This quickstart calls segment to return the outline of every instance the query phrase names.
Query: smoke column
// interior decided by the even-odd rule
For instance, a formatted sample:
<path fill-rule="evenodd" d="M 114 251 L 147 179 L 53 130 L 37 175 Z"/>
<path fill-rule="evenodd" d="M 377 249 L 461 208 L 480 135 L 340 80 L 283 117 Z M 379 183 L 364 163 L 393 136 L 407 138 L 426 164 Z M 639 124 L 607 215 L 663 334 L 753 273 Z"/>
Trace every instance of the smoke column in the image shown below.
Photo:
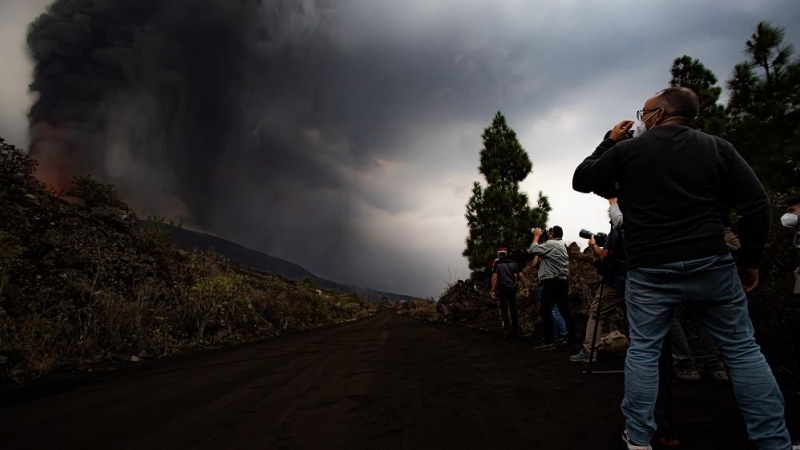
<path fill-rule="evenodd" d="M 297 86 L 287 85 L 285 70 L 294 66 L 292 48 L 314 46 L 318 5 L 309 2 L 236 0 L 58 0 L 31 25 L 27 43 L 37 64 L 31 89 L 39 95 L 30 112 L 32 155 L 40 161 L 39 175 L 45 182 L 64 187 L 73 174 L 89 173 L 114 183 L 137 209 L 175 216 L 206 227 L 219 215 L 218 205 L 231 205 L 231 196 L 254 190 L 242 185 L 250 177 L 261 179 L 259 190 L 268 195 L 273 165 L 289 148 L 305 112 L 280 109 Z"/>
<path fill-rule="evenodd" d="M 422 284 L 427 295 L 439 288 L 446 255 L 434 255 L 437 239 L 429 228 L 443 224 L 435 203 L 424 213 L 415 210 L 441 193 L 432 181 L 441 174 L 443 159 L 449 172 L 473 171 L 475 164 L 463 156 L 462 135 L 477 141 L 480 125 L 465 127 L 461 122 L 481 124 L 502 105 L 505 89 L 499 84 L 512 68 L 504 53 L 475 41 L 472 27 L 443 27 L 437 22 L 420 22 L 415 4 L 378 4 L 369 0 L 337 0 L 334 7 L 321 0 L 57 0 L 29 28 L 28 45 L 36 66 L 31 89 L 38 98 L 30 112 L 31 155 L 40 161 L 39 178 L 63 188 L 73 175 L 87 173 L 114 184 L 139 215 L 159 214 L 299 264 L 330 279 L 411 294 Z"/>

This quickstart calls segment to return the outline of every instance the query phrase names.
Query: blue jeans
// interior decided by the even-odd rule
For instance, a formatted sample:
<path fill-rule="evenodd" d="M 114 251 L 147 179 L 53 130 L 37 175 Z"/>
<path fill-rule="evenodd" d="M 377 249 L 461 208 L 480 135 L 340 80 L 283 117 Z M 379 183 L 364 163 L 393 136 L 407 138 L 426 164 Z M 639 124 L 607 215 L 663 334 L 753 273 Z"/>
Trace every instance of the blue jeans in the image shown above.
<path fill-rule="evenodd" d="M 553 309 L 552 315 L 554 322 L 554 339 L 558 340 L 561 339 L 566 338 L 568 334 L 565 321 L 561 315 L 557 305 Z M 538 298 L 541 302 L 543 289 L 541 286 L 538 290 Z"/>
<path fill-rule="evenodd" d="M 784 400 L 771 371 L 754 338 L 754 331 L 747 311 L 747 301 L 732 258 L 728 254 L 699 259 L 630 270 L 627 277 L 626 296 L 631 341 L 625 364 L 625 395 L 621 407 L 626 420 L 626 428 L 629 437 L 634 443 L 642 445 L 649 443 L 656 429 L 654 412 L 658 391 L 658 362 L 663 340 L 669 330 L 674 307 L 682 302 L 692 309 L 696 318 L 717 343 L 729 370 L 737 404 L 744 418 L 750 440 L 762 449 L 791 450 L 791 444 L 784 417 Z"/>
<path fill-rule="evenodd" d="M 557 304 L 553 309 L 552 316 L 554 320 L 554 338 L 558 339 L 562 339 L 567 337 L 568 333 L 567 332 L 566 324 L 563 318 L 560 313 Z"/>

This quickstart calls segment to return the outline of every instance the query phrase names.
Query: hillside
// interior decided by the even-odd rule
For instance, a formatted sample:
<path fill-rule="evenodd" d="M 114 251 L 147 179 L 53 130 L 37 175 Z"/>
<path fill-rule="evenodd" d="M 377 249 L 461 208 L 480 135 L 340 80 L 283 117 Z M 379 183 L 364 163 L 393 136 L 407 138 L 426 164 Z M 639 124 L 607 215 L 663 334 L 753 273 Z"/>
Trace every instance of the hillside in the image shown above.
<path fill-rule="evenodd" d="M 137 221 L 135 214 L 120 198 L 112 186 L 85 176 L 75 177 L 67 190 L 58 192 L 34 179 L 36 163 L 21 151 L 0 141 L 0 321 L 0 386 L 23 382 L 55 371 L 66 372 L 95 369 L 148 360 L 199 349 L 253 341 L 349 321 L 376 313 L 375 305 L 360 296 L 316 285 L 310 277 L 298 281 L 228 261 L 215 252 L 186 251 L 175 246 L 161 220 Z"/>
<path fill-rule="evenodd" d="M 235 263 L 251 267 L 257 270 L 272 273 L 297 282 L 308 276 L 318 287 L 350 294 L 356 294 L 374 300 L 379 300 L 384 294 L 392 303 L 403 300 L 412 300 L 416 297 L 399 294 L 379 291 L 367 288 L 344 284 L 322 278 L 316 275 L 299 265 L 243 246 L 219 237 L 178 227 L 165 226 L 166 230 L 171 234 L 173 242 L 180 247 L 187 249 L 195 249 L 201 251 L 212 249 L 216 253 Z"/>

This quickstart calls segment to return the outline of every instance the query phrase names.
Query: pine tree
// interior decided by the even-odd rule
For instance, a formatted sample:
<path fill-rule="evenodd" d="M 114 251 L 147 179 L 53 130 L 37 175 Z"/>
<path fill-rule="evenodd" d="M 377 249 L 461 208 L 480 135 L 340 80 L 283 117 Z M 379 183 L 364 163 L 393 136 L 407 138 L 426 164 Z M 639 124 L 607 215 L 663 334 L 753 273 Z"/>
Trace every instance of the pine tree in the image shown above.
<path fill-rule="evenodd" d="M 724 133 L 726 122 L 725 107 L 718 103 L 722 90 L 721 86 L 716 86 L 717 78 L 713 72 L 705 67 L 698 59 L 694 59 L 687 54 L 674 60 L 671 70 L 672 78 L 669 85 L 675 87 L 679 86 L 691 88 L 698 97 L 700 105 L 699 113 L 693 124 L 696 129 L 714 135 L 720 135 Z"/>
<path fill-rule="evenodd" d="M 785 30 L 780 27 L 774 27 L 762 21 L 745 45 L 746 61 L 736 65 L 727 84 L 730 94 L 727 107 L 728 121 L 726 136 L 754 169 L 767 189 L 783 192 L 796 185 L 796 181 L 800 175 L 800 129 L 797 125 L 800 121 L 800 60 L 794 59 L 793 45 L 784 43 Z"/>
<path fill-rule="evenodd" d="M 472 191 L 472 195 L 467 205 L 466 217 L 468 222 L 469 232 L 463 256 L 467 257 L 474 281 L 488 281 L 491 266 L 498 245 L 509 248 L 510 254 L 520 256 L 531 241 L 530 229 L 535 226 L 543 227 L 546 223 L 550 206 L 547 198 L 540 191 L 535 209 L 530 207 L 528 196 L 519 191 L 519 185 L 532 171 L 532 164 L 527 154 L 518 141 L 515 132 L 508 126 L 502 112 L 497 112 L 490 126 L 482 132 L 483 148 L 480 152 L 480 173 L 485 177 L 486 187 L 475 181 Z"/>

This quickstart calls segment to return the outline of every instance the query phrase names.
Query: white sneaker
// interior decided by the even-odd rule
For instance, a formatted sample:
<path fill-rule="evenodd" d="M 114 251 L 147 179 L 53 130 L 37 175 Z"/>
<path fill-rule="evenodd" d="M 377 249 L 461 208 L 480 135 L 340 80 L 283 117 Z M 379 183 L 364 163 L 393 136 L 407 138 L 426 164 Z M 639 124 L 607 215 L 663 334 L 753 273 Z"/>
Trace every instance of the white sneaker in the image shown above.
<path fill-rule="evenodd" d="M 627 431 L 623 431 L 622 438 L 625 443 L 626 443 L 627 447 L 628 450 L 652 450 L 652 447 L 648 444 L 643 446 L 641 445 L 637 445 L 635 444 L 628 438 Z"/>

